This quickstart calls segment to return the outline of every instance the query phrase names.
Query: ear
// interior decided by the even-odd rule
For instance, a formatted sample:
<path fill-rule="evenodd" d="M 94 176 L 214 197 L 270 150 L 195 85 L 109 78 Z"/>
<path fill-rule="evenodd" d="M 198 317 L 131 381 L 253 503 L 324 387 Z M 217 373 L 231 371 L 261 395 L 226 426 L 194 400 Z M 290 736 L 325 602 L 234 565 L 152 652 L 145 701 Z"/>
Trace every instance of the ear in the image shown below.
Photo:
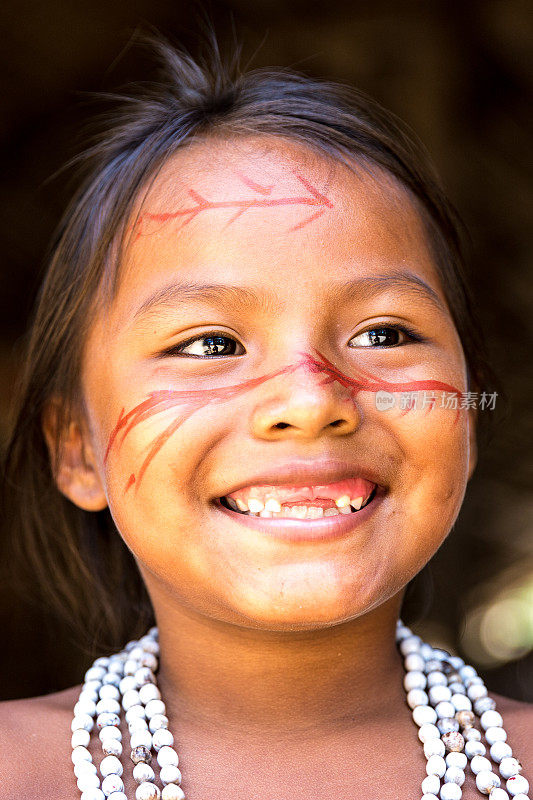
<path fill-rule="evenodd" d="M 477 440 L 476 436 L 477 428 L 477 416 L 478 412 L 477 408 L 471 408 L 468 412 L 468 416 L 467 420 L 468 424 L 469 450 L 468 479 L 469 481 L 475 470 L 477 463 L 478 455 Z"/>
<path fill-rule="evenodd" d="M 62 404 L 58 399 L 50 401 L 43 415 L 42 422 L 43 431 L 48 448 L 53 472 L 58 489 L 77 506 L 87 511 L 98 511 L 107 507 L 107 500 L 102 481 L 99 474 L 88 427 L 85 421 L 72 419 L 64 423 L 65 429 L 61 431 L 62 419 Z"/>

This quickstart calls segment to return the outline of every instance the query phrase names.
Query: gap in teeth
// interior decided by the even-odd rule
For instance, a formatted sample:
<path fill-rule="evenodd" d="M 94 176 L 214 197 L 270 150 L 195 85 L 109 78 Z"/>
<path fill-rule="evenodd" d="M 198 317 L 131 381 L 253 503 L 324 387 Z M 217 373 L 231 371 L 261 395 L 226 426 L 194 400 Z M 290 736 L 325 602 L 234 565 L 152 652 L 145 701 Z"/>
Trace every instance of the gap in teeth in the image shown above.
<path fill-rule="evenodd" d="M 336 504 L 326 508 L 322 506 L 308 505 L 302 503 L 288 504 L 281 504 L 274 498 L 268 498 L 264 504 L 259 500 L 252 497 L 247 505 L 242 500 L 225 497 L 225 501 L 230 508 L 241 513 L 268 518 L 282 518 L 313 519 L 342 514 L 356 513 L 362 507 L 364 498 L 351 498 L 347 495 L 332 501 Z"/>

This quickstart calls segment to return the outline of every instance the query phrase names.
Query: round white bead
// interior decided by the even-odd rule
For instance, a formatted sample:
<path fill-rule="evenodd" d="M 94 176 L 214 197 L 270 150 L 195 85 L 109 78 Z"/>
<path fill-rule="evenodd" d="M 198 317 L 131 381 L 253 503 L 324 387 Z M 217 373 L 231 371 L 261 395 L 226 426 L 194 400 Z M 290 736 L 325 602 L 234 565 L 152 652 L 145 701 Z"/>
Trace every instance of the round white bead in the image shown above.
<path fill-rule="evenodd" d="M 112 726 L 104 726 L 99 732 L 99 736 L 101 743 L 109 739 L 115 739 L 121 742 L 122 738 L 122 734 L 119 727 L 110 725 Z"/>
<path fill-rule="evenodd" d="M 131 748 L 134 749 L 134 748 L 142 745 L 147 747 L 150 749 L 152 746 L 152 736 L 148 730 L 135 730 L 131 735 Z"/>
<path fill-rule="evenodd" d="M 486 730 L 491 727 L 501 727 L 503 724 L 503 719 L 500 713 L 494 710 L 488 710 L 483 713 L 480 718 L 480 724 L 483 729 Z"/>
<path fill-rule="evenodd" d="M 182 779 L 181 771 L 174 765 L 168 765 L 160 768 L 160 780 L 164 785 L 170 783 L 176 784 L 180 784 Z"/>
<path fill-rule="evenodd" d="M 423 672 L 419 671 L 412 671 L 404 675 L 403 681 L 403 685 L 406 692 L 408 692 L 414 689 L 425 689 L 427 682 L 426 676 Z"/>
<path fill-rule="evenodd" d="M 434 709 L 430 706 L 426 705 L 427 706 L 418 706 L 414 708 L 412 712 L 412 716 L 414 721 L 419 727 L 425 724 L 435 724 L 437 720 L 437 715 Z"/>
<path fill-rule="evenodd" d="M 137 660 L 129 659 L 124 663 L 124 672 L 125 676 L 134 676 L 138 669 L 139 669 L 139 665 Z M 135 686 L 137 686 L 137 682 L 135 682 Z"/>
<path fill-rule="evenodd" d="M 507 737 L 506 731 L 501 727 L 489 727 L 485 732 L 485 737 L 489 745 L 493 745 L 496 741 L 506 741 Z"/>
<path fill-rule="evenodd" d="M 103 712 L 97 716 L 96 720 L 96 724 L 99 730 L 100 729 L 107 726 L 113 726 L 118 727 L 120 723 L 120 718 L 117 713 Z"/>
<path fill-rule="evenodd" d="M 406 697 L 407 703 L 412 710 L 419 705 L 427 705 L 429 701 L 427 693 L 423 690 L 419 689 L 412 689 L 407 693 Z"/>
<path fill-rule="evenodd" d="M 140 659 L 140 664 L 145 667 L 148 667 L 153 673 L 157 668 L 158 664 L 158 660 L 154 654 L 146 652 L 145 651 Z"/>
<path fill-rule="evenodd" d="M 87 761 L 92 762 L 92 757 L 88 749 L 84 746 L 76 746 L 73 750 L 71 756 L 72 761 L 74 765 L 75 764 L 81 761 Z"/>
<path fill-rule="evenodd" d="M 122 676 L 115 673 L 111 673 L 107 672 L 103 679 L 103 684 L 109 684 L 114 685 L 118 687 Z"/>
<path fill-rule="evenodd" d="M 477 684 L 473 684 L 467 688 L 467 694 L 471 701 L 473 701 L 485 696 L 488 694 L 487 688 L 483 685 Z"/>
<path fill-rule="evenodd" d="M 405 656 L 411 653 L 420 651 L 421 639 L 419 636 L 414 635 L 404 638 L 399 644 L 399 651 Z"/>
<path fill-rule="evenodd" d="M 167 716 L 162 714 L 153 715 L 149 721 L 149 728 L 152 733 L 159 729 L 164 728 L 168 728 L 169 721 Z"/>
<path fill-rule="evenodd" d="M 434 755 L 427 759 L 426 770 L 428 775 L 437 775 L 442 778 L 446 771 L 446 766 L 445 759 L 438 755 Z"/>
<path fill-rule="evenodd" d="M 87 714 L 82 714 L 74 716 L 71 724 L 71 728 L 72 732 L 79 729 L 83 729 L 88 731 L 92 730 L 94 725 L 94 721 L 92 717 Z"/>
<path fill-rule="evenodd" d="M 100 771 L 103 777 L 113 774 L 121 776 L 123 772 L 123 767 L 120 761 L 115 755 L 111 755 L 104 757 L 100 764 Z"/>
<path fill-rule="evenodd" d="M 499 765 L 499 771 L 503 778 L 507 779 L 515 775 L 519 774 L 521 770 L 521 766 L 519 761 L 515 758 L 511 757 L 507 757 L 502 759 Z"/>
<path fill-rule="evenodd" d="M 126 692 L 131 690 L 135 690 L 137 686 L 135 679 L 132 675 L 128 675 L 121 679 L 119 686 L 119 690 L 122 695 L 126 694 Z"/>
<path fill-rule="evenodd" d="M 97 774 L 92 772 L 84 772 L 78 777 L 77 782 L 78 789 L 82 792 L 86 791 L 92 788 L 100 788 L 100 782 L 99 778 Z"/>
<path fill-rule="evenodd" d="M 130 723 L 135 717 L 144 718 L 146 717 L 144 706 L 140 704 L 136 704 L 129 707 L 125 714 L 126 723 Z"/>
<path fill-rule="evenodd" d="M 470 728 L 463 731 L 463 735 L 466 741 L 474 741 L 481 742 L 481 733 L 478 729 L 474 728 Z"/>
<path fill-rule="evenodd" d="M 74 749 L 79 746 L 87 747 L 90 741 L 90 732 L 82 728 L 75 730 L 72 734 L 71 741 L 71 745 Z"/>
<path fill-rule="evenodd" d="M 142 703 L 145 704 L 149 703 L 152 700 L 161 700 L 161 694 L 157 686 L 151 683 L 147 683 L 140 687 L 138 691 L 138 694 Z"/>
<path fill-rule="evenodd" d="M 106 673 L 106 669 L 101 666 L 94 666 L 89 668 L 85 674 L 84 679 L 85 682 L 92 681 L 101 681 Z"/>
<path fill-rule="evenodd" d="M 440 733 L 438 729 L 435 725 L 429 723 L 425 723 L 420 727 L 418 732 L 418 736 L 421 742 L 425 742 L 429 739 L 436 738 L 440 738 Z"/>
<path fill-rule="evenodd" d="M 107 738 L 102 741 L 102 749 L 105 755 L 112 755 L 117 757 L 121 756 L 123 750 L 122 743 L 118 739 L 112 738 Z"/>
<path fill-rule="evenodd" d="M 140 784 L 144 782 L 149 782 L 155 780 L 155 775 L 154 771 L 150 765 L 144 762 L 140 762 L 134 766 L 133 771 L 133 777 L 136 783 Z"/>
<path fill-rule="evenodd" d="M 514 800 L 530 800 L 530 799 L 527 795 L 523 793 L 518 793 L 520 794 L 514 795 Z"/>
<path fill-rule="evenodd" d="M 473 677 L 477 676 L 477 672 L 474 667 L 470 665 L 466 665 L 459 668 L 459 673 L 463 681 L 469 677 Z"/>
<path fill-rule="evenodd" d="M 124 792 L 124 785 L 122 780 L 120 776 L 116 774 L 109 774 L 103 779 L 102 784 L 102 790 L 106 796 L 110 795 L 114 792 Z"/>
<path fill-rule="evenodd" d="M 455 767 L 459 769 L 464 770 L 467 764 L 467 755 L 463 752 L 451 752 L 446 755 L 445 760 L 448 767 Z"/>
<path fill-rule="evenodd" d="M 81 761 L 74 764 L 74 773 L 77 779 L 84 774 L 90 773 L 95 774 L 97 773 L 97 769 L 96 765 L 92 762 L 88 761 Z"/>
<path fill-rule="evenodd" d="M 105 796 L 101 789 L 97 788 L 93 788 L 82 792 L 81 796 L 81 800 L 105 800 Z"/>
<path fill-rule="evenodd" d="M 485 746 L 479 741 L 472 740 L 466 742 L 464 750 L 468 758 L 471 759 L 478 756 L 482 756 L 485 754 L 486 750 Z"/>
<path fill-rule="evenodd" d="M 426 794 L 438 794 L 440 787 L 440 778 L 435 774 L 431 774 L 426 777 L 422 782 L 421 787 L 423 793 Z"/>
<path fill-rule="evenodd" d="M 105 698 L 98 701 L 96 705 L 96 710 L 97 714 L 107 713 L 120 714 L 121 709 L 120 705 L 116 700 L 109 698 Z"/>
<path fill-rule="evenodd" d="M 164 746 L 172 746 L 174 743 L 174 738 L 172 733 L 167 729 L 160 729 L 155 731 L 152 737 L 154 750 L 158 751 Z"/>
<path fill-rule="evenodd" d="M 155 682 L 155 675 L 149 667 L 141 667 L 136 670 L 134 675 L 136 680 L 137 687 L 139 688 L 143 685 L 149 682 Z"/>
<path fill-rule="evenodd" d="M 148 719 L 157 714 L 165 714 L 165 710 L 166 710 L 164 702 L 158 699 L 153 699 L 148 702 L 145 707 L 145 712 Z"/>
<path fill-rule="evenodd" d="M 509 800 L 509 796 L 506 791 L 499 787 L 494 787 L 490 792 L 490 800 Z"/>
<path fill-rule="evenodd" d="M 482 771 L 491 771 L 492 767 L 491 763 L 488 759 L 481 755 L 477 755 L 472 758 L 471 763 L 471 768 L 473 773 L 477 774 Z"/>
<path fill-rule="evenodd" d="M 137 705 L 141 705 L 141 702 L 139 692 L 135 689 L 130 689 L 125 692 L 122 698 L 122 708 L 126 711 L 131 707 Z"/>
<path fill-rule="evenodd" d="M 430 794 L 424 794 L 421 799 L 422 800 L 439 800 L 438 796 L 432 793 L 428 793 Z"/>
<path fill-rule="evenodd" d="M 175 750 L 169 746 L 162 746 L 157 755 L 157 760 L 160 766 L 163 767 L 169 765 L 179 766 L 179 759 L 177 754 Z"/>
<path fill-rule="evenodd" d="M 526 778 L 520 775 L 517 775 L 510 778 L 506 781 L 506 786 L 508 793 L 514 797 L 519 794 L 523 794 L 527 795 L 529 788 L 529 784 Z"/>
<path fill-rule="evenodd" d="M 78 701 L 79 702 L 87 700 L 94 702 L 98 701 L 99 695 L 98 690 L 90 688 L 91 689 L 82 689 L 79 696 Z"/>
<path fill-rule="evenodd" d="M 144 635 L 139 641 L 139 645 L 143 648 L 144 651 L 152 653 L 156 656 L 159 652 L 159 645 L 157 641 L 152 637 L 148 635 Z"/>
<path fill-rule="evenodd" d="M 96 704 L 95 700 L 87 697 L 81 698 L 80 698 L 74 707 L 74 716 L 88 715 L 92 717 L 96 714 Z"/>
<path fill-rule="evenodd" d="M 162 800 L 184 800 L 185 795 L 181 787 L 171 783 L 165 786 L 162 791 L 161 796 Z"/>
<path fill-rule="evenodd" d="M 124 792 L 118 791 L 120 792 L 113 792 L 108 796 L 108 800 L 128 800 L 127 796 Z"/>
<path fill-rule="evenodd" d="M 465 780 L 465 774 L 462 768 L 454 766 L 448 766 L 446 772 L 444 776 L 444 781 L 447 783 L 453 783 L 462 786 Z"/>
<path fill-rule="evenodd" d="M 431 756 L 436 755 L 444 757 L 446 751 L 444 743 L 440 738 L 434 738 L 426 741 L 423 746 L 424 748 L 424 754 L 426 758 L 430 758 Z"/>
<path fill-rule="evenodd" d="M 500 763 L 502 759 L 507 758 L 512 756 L 512 749 L 506 742 L 500 741 L 496 741 L 490 748 L 490 753 L 491 757 L 496 763 Z"/>
<path fill-rule="evenodd" d="M 144 782 L 139 785 L 136 790 L 135 796 L 137 800 L 159 800 L 161 796 L 161 793 L 157 785 L 151 782 Z"/>
<path fill-rule="evenodd" d="M 462 794 L 461 787 L 454 783 L 446 783 L 441 787 L 439 796 L 441 800 L 461 800 Z"/>
<path fill-rule="evenodd" d="M 438 684 L 429 688 L 428 695 L 430 702 L 434 706 L 443 701 L 450 701 L 452 695 L 450 689 L 446 686 Z"/>
<path fill-rule="evenodd" d="M 431 688 L 439 685 L 446 686 L 447 684 L 447 679 L 443 672 L 437 671 L 432 671 L 427 676 L 427 686 Z"/>
<path fill-rule="evenodd" d="M 482 770 L 476 774 L 476 785 L 480 792 L 488 795 L 493 787 L 500 787 L 501 782 L 498 776 L 490 770 Z"/>
<path fill-rule="evenodd" d="M 423 672 L 425 666 L 425 662 L 423 657 L 418 653 L 410 653 L 405 657 L 404 662 L 404 666 L 406 671 L 416 671 Z"/>
<path fill-rule="evenodd" d="M 115 686 L 110 684 L 106 684 L 101 687 L 99 691 L 99 695 L 100 699 L 107 699 L 120 700 L 120 693 L 119 689 Z"/>
<path fill-rule="evenodd" d="M 148 724 L 146 718 L 135 717 L 128 723 L 128 727 L 130 734 L 138 730 L 148 730 Z"/>
<path fill-rule="evenodd" d="M 440 719 L 447 718 L 453 718 L 455 714 L 455 709 L 452 703 L 448 701 L 442 701 L 437 704 L 435 708 L 437 715 Z"/>
<path fill-rule="evenodd" d="M 472 703 L 469 698 L 462 694 L 458 693 L 454 693 L 451 697 L 451 701 L 457 711 L 461 711 L 465 710 L 468 711 L 472 710 Z"/>
<path fill-rule="evenodd" d="M 82 686 L 82 692 L 96 692 L 97 694 L 102 684 L 100 680 L 90 680 L 85 682 Z"/>

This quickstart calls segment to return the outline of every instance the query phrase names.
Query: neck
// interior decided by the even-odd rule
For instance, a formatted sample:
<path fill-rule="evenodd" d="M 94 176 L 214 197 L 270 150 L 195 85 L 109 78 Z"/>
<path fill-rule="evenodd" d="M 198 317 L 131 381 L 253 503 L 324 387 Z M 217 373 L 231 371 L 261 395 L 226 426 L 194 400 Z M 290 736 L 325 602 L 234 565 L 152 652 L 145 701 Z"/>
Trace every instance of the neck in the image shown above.
<path fill-rule="evenodd" d="M 363 616 L 345 623 L 317 630 L 300 632 L 267 632 L 217 621 L 175 606 L 171 609 L 160 603 L 156 605 L 161 650 L 158 682 L 171 717 L 199 730 L 217 732 L 223 727 L 226 737 L 246 735 L 264 742 L 269 736 L 275 740 L 329 735 L 390 713 L 392 708 L 402 708 L 404 703 L 402 683 L 403 669 L 395 644 L 395 628 L 401 602 L 400 594 Z"/>

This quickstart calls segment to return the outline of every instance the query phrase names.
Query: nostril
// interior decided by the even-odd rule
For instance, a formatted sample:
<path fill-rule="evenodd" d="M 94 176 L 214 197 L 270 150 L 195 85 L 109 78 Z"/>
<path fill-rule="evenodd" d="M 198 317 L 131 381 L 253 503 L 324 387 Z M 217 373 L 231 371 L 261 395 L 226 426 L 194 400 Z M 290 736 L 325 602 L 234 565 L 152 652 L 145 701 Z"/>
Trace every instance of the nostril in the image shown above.
<path fill-rule="evenodd" d="M 289 427 L 289 424 L 287 423 L 282 422 L 275 424 L 274 428 L 283 429 Z"/>
<path fill-rule="evenodd" d="M 329 424 L 333 427 L 338 427 L 344 423 L 344 420 L 340 419 L 339 419 L 337 420 L 336 420 Z"/>

